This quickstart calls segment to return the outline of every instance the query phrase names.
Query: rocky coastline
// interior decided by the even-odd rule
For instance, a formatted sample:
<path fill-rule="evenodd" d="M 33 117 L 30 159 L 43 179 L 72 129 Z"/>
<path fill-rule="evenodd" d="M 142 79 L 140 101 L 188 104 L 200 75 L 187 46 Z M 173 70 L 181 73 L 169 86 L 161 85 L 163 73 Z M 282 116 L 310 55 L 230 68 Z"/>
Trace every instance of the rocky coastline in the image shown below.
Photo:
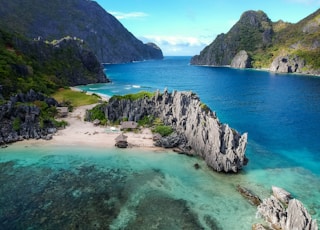
<path fill-rule="evenodd" d="M 20 93 L 16 95 L 11 97 L 8 101 L 0 106 L 0 146 L 6 146 L 6 144 L 23 140 L 28 139 L 41 139 L 50 140 L 53 134 L 58 130 L 51 120 L 41 119 L 41 109 L 37 106 L 35 104 L 39 105 L 45 103 L 47 107 L 55 107 L 59 104 L 55 99 L 47 97 L 40 93 L 31 90 L 26 94 Z"/>
<path fill-rule="evenodd" d="M 243 168 L 248 162 L 245 152 L 247 141 L 247 133 L 241 134 L 229 127 L 229 125 L 220 123 L 215 113 L 202 103 L 197 95 L 191 92 L 179 92 L 175 91 L 170 94 L 166 89 L 162 94 L 158 90 L 152 98 L 146 97 L 135 100 L 125 99 L 120 99 L 116 97 L 111 98 L 108 104 L 103 108 L 106 118 L 113 123 L 117 120 L 127 120 L 136 122 L 147 116 L 152 116 L 160 118 L 166 125 L 170 126 L 175 130 L 174 133 L 166 137 L 159 138 L 155 143 L 156 146 L 167 148 L 174 148 L 180 152 L 190 155 L 197 155 L 204 159 L 207 164 L 214 170 L 220 172 L 237 172 Z"/>

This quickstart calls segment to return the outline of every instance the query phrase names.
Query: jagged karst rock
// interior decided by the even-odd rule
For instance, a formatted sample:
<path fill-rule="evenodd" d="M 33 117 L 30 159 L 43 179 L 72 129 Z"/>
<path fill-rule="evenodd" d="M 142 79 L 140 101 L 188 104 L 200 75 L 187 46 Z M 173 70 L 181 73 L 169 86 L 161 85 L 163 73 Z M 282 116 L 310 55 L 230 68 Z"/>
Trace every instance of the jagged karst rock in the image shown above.
<path fill-rule="evenodd" d="M 252 67 L 251 63 L 251 59 L 247 52 L 244 50 L 240 50 L 232 60 L 231 63 L 231 67 L 236 68 L 250 68 Z"/>
<path fill-rule="evenodd" d="M 124 117 L 130 121 L 138 121 L 144 117 L 150 115 L 161 118 L 165 125 L 171 125 L 174 129 L 176 134 L 168 138 L 157 143 L 161 146 L 178 147 L 188 154 L 195 154 L 201 156 L 211 168 L 217 171 L 230 172 L 238 172 L 243 166 L 247 164 L 248 160 L 245 155 L 247 139 L 247 133 L 241 134 L 231 128 L 226 124 L 220 123 L 214 112 L 202 104 L 198 96 L 191 92 L 177 92 L 169 93 L 165 90 L 163 94 L 158 92 L 151 98 L 147 97 L 135 100 L 121 99 L 114 97 L 110 99 L 104 110 L 107 119 L 111 121 L 122 120 Z"/>
<path fill-rule="evenodd" d="M 291 199 L 289 202 L 287 210 L 287 219 L 285 229 L 288 230 L 296 229 L 317 230 L 318 226 L 316 220 L 312 220 L 311 216 L 310 215 L 304 206 L 299 200 L 295 199 Z"/>
<path fill-rule="evenodd" d="M 305 61 L 302 59 L 296 56 L 290 57 L 292 56 L 287 55 L 285 56 L 280 56 L 274 59 L 270 67 L 270 71 L 274 72 L 283 73 L 302 73 L 303 71 L 302 69 L 305 65 Z"/>
<path fill-rule="evenodd" d="M 270 223 L 271 227 L 274 229 L 281 229 L 285 226 L 286 220 L 286 215 L 285 208 L 282 203 L 273 196 L 269 198 L 264 199 L 262 203 L 258 206 L 258 212 L 266 221 Z"/>
<path fill-rule="evenodd" d="M 273 186 L 272 190 L 275 195 L 281 199 L 279 201 L 273 194 L 268 198 L 264 199 L 262 203 L 257 207 L 258 211 L 257 210 L 258 215 L 262 216 L 269 224 L 271 229 L 275 229 L 276 230 L 280 229 L 285 230 L 318 230 L 317 220 L 312 220 L 310 215 L 304 206 L 300 201 L 295 199 L 291 199 L 290 193 L 283 189 Z M 286 202 L 289 198 L 287 209 L 286 207 Z"/>
<path fill-rule="evenodd" d="M 10 100 L 0 106 L 0 146 L 5 144 L 23 140 L 24 139 L 40 139 L 40 138 L 48 140 L 52 138 L 52 134 L 57 131 L 53 124 L 49 121 L 45 121 L 41 127 L 40 122 L 40 110 L 37 106 L 28 104 L 29 102 L 40 101 L 48 101 L 52 107 L 58 104 L 53 98 L 48 98 L 43 95 L 32 90 L 25 94 L 21 93 L 11 97 Z"/>

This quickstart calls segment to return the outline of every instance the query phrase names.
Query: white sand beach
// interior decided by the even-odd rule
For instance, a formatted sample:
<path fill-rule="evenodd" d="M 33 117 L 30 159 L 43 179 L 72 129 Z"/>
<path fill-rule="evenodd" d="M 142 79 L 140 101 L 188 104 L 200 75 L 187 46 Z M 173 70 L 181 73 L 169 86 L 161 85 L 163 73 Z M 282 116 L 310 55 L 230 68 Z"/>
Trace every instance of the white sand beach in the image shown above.
<path fill-rule="evenodd" d="M 69 125 L 64 129 L 60 130 L 56 132 L 51 140 L 26 140 L 18 143 L 25 145 L 50 145 L 73 146 L 89 146 L 101 148 L 105 147 L 108 148 L 115 146 L 115 138 L 119 136 L 121 132 L 118 127 L 102 126 L 95 126 L 93 123 L 84 121 L 84 117 L 87 109 L 90 109 L 96 105 L 87 105 L 75 108 L 74 111 L 69 113 L 67 117 L 63 118 L 62 119 L 68 122 Z M 125 132 L 124 134 L 128 137 L 127 142 L 128 140 L 129 147 L 150 148 L 156 150 L 160 148 L 154 146 L 152 139 L 153 135 L 150 129 L 144 128 L 136 132 Z"/>

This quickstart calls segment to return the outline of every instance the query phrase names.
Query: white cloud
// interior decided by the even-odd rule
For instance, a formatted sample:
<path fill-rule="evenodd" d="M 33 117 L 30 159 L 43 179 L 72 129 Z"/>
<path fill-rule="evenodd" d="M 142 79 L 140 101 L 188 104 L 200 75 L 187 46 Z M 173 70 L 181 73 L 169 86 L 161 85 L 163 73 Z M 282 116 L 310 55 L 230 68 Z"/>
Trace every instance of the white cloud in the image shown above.
<path fill-rule="evenodd" d="M 119 20 L 122 19 L 123 19 L 140 18 L 149 16 L 149 15 L 143 12 L 131 12 L 127 13 L 115 11 L 111 12 L 108 12 L 111 14 Z"/>
<path fill-rule="evenodd" d="M 176 55 L 186 55 L 186 56 L 198 54 L 203 48 L 211 42 L 205 39 L 197 38 L 198 37 L 184 36 L 167 36 L 153 35 L 150 35 L 142 37 L 140 39 L 145 42 L 153 42 L 159 46 L 162 50 L 165 56 Z"/>
<path fill-rule="evenodd" d="M 144 36 L 144 39 L 147 40 L 152 41 L 160 45 L 182 46 L 190 46 L 188 47 L 197 46 L 201 46 L 207 43 L 205 42 L 200 40 L 199 38 L 187 36 L 163 36 L 151 35 L 147 35 L 149 36 Z"/>

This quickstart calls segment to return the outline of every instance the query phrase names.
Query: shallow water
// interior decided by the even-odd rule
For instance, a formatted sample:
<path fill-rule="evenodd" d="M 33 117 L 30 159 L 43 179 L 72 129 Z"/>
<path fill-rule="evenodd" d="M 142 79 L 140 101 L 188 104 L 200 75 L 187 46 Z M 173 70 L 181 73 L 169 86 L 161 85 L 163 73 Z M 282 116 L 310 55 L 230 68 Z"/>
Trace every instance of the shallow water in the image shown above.
<path fill-rule="evenodd" d="M 320 222 L 320 144 L 319 139 L 320 121 L 320 78 L 295 75 L 277 75 L 262 71 L 242 70 L 189 66 L 187 57 L 170 57 L 160 61 L 154 61 L 117 65 L 106 65 L 106 72 L 114 83 L 83 86 L 79 88 L 108 95 L 131 93 L 143 90 L 153 91 L 159 89 L 191 90 L 199 95 L 202 101 L 216 111 L 219 119 L 240 131 L 249 133 L 249 140 L 246 154 L 250 160 L 248 165 L 237 175 L 216 173 L 207 167 L 201 159 L 187 157 L 170 152 L 155 152 L 136 149 L 119 150 L 114 148 L 108 149 L 73 148 L 64 146 L 48 147 L 13 145 L 6 149 L 0 149 L 0 229 L 59 229 L 63 228 L 82 229 L 250 229 L 253 223 L 261 221 L 255 217 L 256 208 L 250 205 L 236 190 L 238 183 L 250 189 L 262 198 L 269 197 L 272 185 L 283 187 L 304 203 L 312 215 Z M 201 170 L 194 169 L 194 163 L 200 164 Z"/>
<path fill-rule="evenodd" d="M 213 173 L 201 160 L 166 151 L 160 152 L 153 152 L 136 149 L 119 150 L 115 149 L 96 149 L 84 148 L 78 149 L 67 147 L 26 147 L 22 146 L 11 146 L 0 153 L 1 178 L 0 221 L 2 229 L 52 229 L 71 228 L 90 229 L 94 228 L 131 229 L 230 229 L 237 225 L 241 229 L 249 228 L 255 220 L 255 209 L 235 191 L 235 187 L 242 177 Z M 198 170 L 193 167 L 196 162 L 202 167 Z"/>
<path fill-rule="evenodd" d="M 21 143 L 0 151 L 1 188 L 0 205 L 0 229 L 7 229 L 162 229 L 250 229 L 252 224 L 261 221 L 255 217 L 256 209 L 236 192 L 236 186 L 240 184 L 249 188 L 262 197 L 269 196 L 270 186 L 275 184 L 288 188 L 299 199 L 305 201 L 313 213 L 319 210 L 319 203 L 315 202 L 320 198 L 320 181 L 307 171 L 298 167 L 281 167 L 281 162 L 275 162 L 271 168 L 250 167 L 237 175 L 216 173 L 206 166 L 201 159 L 193 158 L 167 151 L 152 152 L 139 149 L 94 149 L 83 147 L 77 149 L 73 147 L 46 147 L 32 146 L 26 147 Z M 200 169 L 195 169 L 194 163 L 200 164 Z"/>

